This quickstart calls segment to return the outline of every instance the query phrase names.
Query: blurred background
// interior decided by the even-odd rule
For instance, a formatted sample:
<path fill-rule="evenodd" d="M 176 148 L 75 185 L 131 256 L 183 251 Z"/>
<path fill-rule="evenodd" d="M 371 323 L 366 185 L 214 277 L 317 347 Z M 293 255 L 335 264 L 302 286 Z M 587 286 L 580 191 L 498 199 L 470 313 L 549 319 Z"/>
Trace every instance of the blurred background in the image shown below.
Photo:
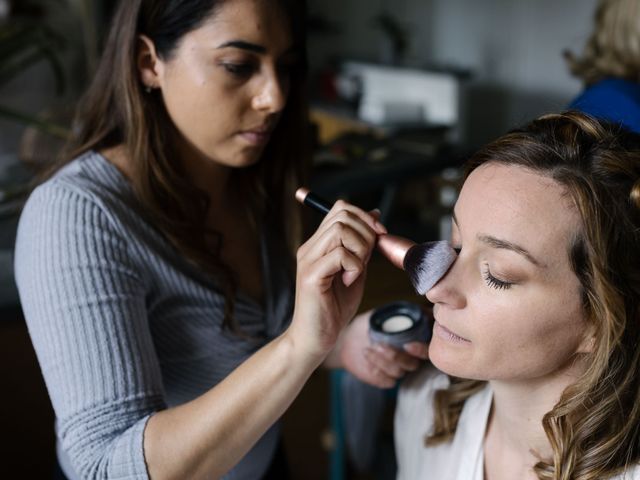
<path fill-rule="evenodd" d="M 421 241 L 448 237 L 450 208 L 455 201 L 462 161 L 478 146 L 540 114 L 564 109 L 583 86 L 571 76 L 561 53 L 567 49 L 579 53 L 590 33 L 596 0 L 307 0 L 310 67 L 311 127 L 314 133 L 314 165 L 311 187 L 328 198 L 344 197 L 366 208 L 379 207 L 389 231 Z M 57 155 L 68 133 L 74 104 L 94 70 L 114 2 L 105 0 L 0 0 L 0 402 L 2 433 L 0 456 L 9 478 L 49 478 L 54 458 L 53 415 L 20 310 L 12 272 L 13 248 L 17 218 L 36 170 Z M 294 479 L 394 479 L 392 421 L 394 392 L 369 389 L 341 372 L 317 371 L 285 418 L 285 444 Z M 379 258 L 373 258 L 362 311 L 401 298 L 419 302 L 404 275 Z M 365 399 L 367 410 L 350 407 L 355 399 Z"/>

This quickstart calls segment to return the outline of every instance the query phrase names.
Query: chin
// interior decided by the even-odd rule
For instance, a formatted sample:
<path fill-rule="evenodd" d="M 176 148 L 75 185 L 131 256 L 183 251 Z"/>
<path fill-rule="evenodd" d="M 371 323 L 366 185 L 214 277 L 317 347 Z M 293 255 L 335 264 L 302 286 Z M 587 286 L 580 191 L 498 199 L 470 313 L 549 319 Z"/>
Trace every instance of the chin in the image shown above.
<path fill-rule="evenodd" d="M 449 348 L 434 338 L 429 346 L 429 359 L 434 366 L 440 371 L 450 376 L 467 379 L 480 380 L 487 380 L 475 367 L 475 364 L 468 354 L 463 354 L 462 352 Z"/>
<path fill-rule="evenodd" d="M 261 149 L 246 149 L 242 151 L 234 158 L 230 164 L 230 166 L 240 167 L 238 168 L 248 167 L 257 164 L 261 160 L 264 149 L 260 148 Z"/>
<path fill-rule="evenodd" d="M 240 153 L 227 157 L 209 157 L 214 161 L 219 164 L 233 169 L 236 168 L 241 169 L 250 167 L 256 164 L 260 161 L 262 152 L 240 152 Z"/>

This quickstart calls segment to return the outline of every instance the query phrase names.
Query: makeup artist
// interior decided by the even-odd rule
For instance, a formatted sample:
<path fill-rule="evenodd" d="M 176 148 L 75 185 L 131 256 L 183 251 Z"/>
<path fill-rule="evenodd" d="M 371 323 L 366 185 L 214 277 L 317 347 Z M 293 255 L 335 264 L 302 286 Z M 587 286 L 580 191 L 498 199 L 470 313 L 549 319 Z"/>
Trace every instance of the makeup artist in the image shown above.
<path fill-rule="evenodd" d="M 126 0 L 117 9 L 95 79 L 79 107 L 70 151 L 28 199 L 20 221 L 14 266 L 23 310 L 55 412 L 60 479 L 110 479 L 285 478 L 277 422 L 315 368 L 328 359 L 332 366 L 343 366 L 370 383 L 385 387 L 419 364 L 415 355 L 368 349 L 364 315 L 343 330 L 356 313 L 362 294 L 366 266 L 378 233 L 386 231 L 373 215 L 339 201 L 308 241 L 298 248 L 301 229 L 293 191 L 302 183 L 305 164 L 304 42 L 302 1 L 296 0 Z M 424 346 L 414 345 L 418 357 Z"/>

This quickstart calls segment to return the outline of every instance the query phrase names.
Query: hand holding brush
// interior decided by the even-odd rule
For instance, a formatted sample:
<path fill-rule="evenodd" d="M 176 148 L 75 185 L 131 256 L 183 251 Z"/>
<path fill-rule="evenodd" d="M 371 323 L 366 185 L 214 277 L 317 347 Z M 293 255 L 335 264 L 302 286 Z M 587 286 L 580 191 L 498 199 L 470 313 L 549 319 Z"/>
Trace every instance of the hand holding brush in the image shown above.
<path fill-rule="evenodd" d="M 407 273 L 414 288 L 420 295 L 424 295 L 447 271 L 457 256 L 456 252 L 447 241 L 435 241 L 418 244 L 406 238 L 385 233 L 378 234 L 376 248 L 393 264 Z M 301 187 L 296 192 L 296 198 L 299 202 L 309 206 L 322 213 L 327 214 L 332 208 L 330 203 L 313 193 L 307 188 Z"/>
<path fill-rule="evenodd" d="M 293 340 L 297 350 L 307 353 L 306 357 L 320 360 L 332 350 L 342 330 L 354 317 L 360 304 L 364 288 L 366 265 L 370 258 L 379 235 L 386 233 L 386 229 L 368 213 L 345 202 L 338 202 L 335 208 L 327 214 L 312 236 L 297 251 L 297 262 L 295 303 L 292 321 L 286 335 Z"/>
<path fill-rule="evenodd" d="M 399 349 L 384 343 L 371 343 L 369 326 L 372 312 L 367 312 L 358 316 L 340 335 L 340 340 L 327 359 L 326 365 L 335 368 L 344 368 L 362 381 L 381 388 L 391 388 L 398 379 L 403 377 L 406 372 L 416 370 L 422 362 L 428 358 L 428 347 L 423 338 L 409 339 Z M 420 253 L 421 248 L 412 248 L 416 244 L 406 239 L 389 235 L 384 227 L 377 222 L 373 216 L 345 202 L 338 202 L 333 206 L 305 189 L 299 189 L 295 196 L 300 202 L 311 206 L 326 215 L 318 230 L 326 229 L 328 224 L 334 223 L 338 214 L 343 215 L 349 211 L 365 220 L 368 225 L 366 235 L 375 234 L 371 241 L 371 248 L 375 245 L 397 266 L 403 268 L 404 258 L 409 250 Z M 419 276 L 420 270 L 417 266 L 415 270 Z M 436 252 L 437 248 L 428 251 Z M 422 288 L 426 288 L 423 281 Z"/>

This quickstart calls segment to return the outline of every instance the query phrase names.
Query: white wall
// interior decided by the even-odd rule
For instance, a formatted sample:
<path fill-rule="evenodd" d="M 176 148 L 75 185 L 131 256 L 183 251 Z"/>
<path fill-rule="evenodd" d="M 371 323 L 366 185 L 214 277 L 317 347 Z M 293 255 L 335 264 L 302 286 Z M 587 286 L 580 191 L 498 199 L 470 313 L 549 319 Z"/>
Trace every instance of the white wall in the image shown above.
<path fill-rule="evenodd" d="M 435 63 L 470 69 L 473 77 L 466 85 L 467 114 L 464 128 L 466 141 L 473 145 L 483 142 L 526 120 L 545 112 L 562 109 L 581 88 L 580 82 L 570 76 L 561 54 L 566 48 L 579 53 L 590 32 L 596 0 L 308 0 L 311 12 L 323 15 L 341 28 L 341 34 L 329 36 L 314 36 L 310 38 L 311 61 L 317 65 L 332 54 L 374 60 L 379 56 L 381 32 L 373 26 L 373 17 L 384 8 L 396 15 L 411 31 L 411 46 L 407 59 L 414 64 Z"/>

